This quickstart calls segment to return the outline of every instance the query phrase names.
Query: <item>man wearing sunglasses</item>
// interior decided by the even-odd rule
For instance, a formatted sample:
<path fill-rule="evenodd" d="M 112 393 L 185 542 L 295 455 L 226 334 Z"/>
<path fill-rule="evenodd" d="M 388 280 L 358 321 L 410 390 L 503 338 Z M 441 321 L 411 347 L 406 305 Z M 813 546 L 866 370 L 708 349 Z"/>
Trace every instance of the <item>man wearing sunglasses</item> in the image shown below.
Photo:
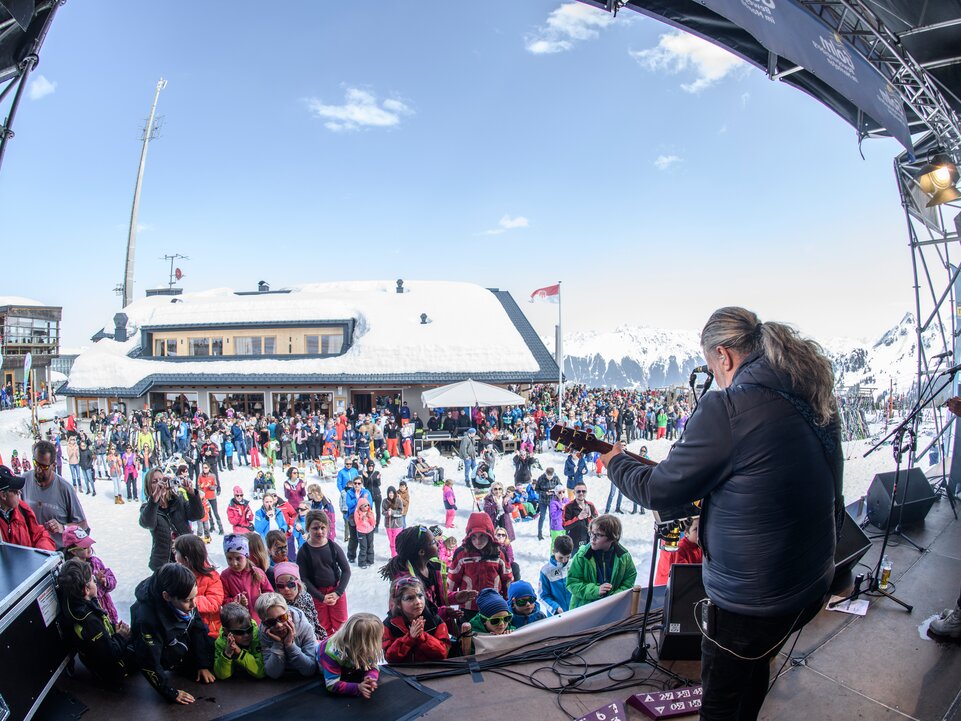
<path fill-rule="evenodd" d="M 39 523 L 46 528 L 58 549 L 62 549 L 62 535 L 65 525 L 76 525 L 89 532 L 89 525 L 72 484 L 55 472 L 56 449 L 50 441 L 41 440 L 36 443 L 33 450 L 33 469 L 24 474 L 24 486 L 21 493 L 23 499 L 34 513 Z"/>

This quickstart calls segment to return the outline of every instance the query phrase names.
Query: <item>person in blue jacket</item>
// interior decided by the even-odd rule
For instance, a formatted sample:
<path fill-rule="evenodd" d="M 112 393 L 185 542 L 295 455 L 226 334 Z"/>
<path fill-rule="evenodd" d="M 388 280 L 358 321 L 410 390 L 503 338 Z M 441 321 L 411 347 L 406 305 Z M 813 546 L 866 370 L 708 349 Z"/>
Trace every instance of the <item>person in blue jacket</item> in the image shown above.
<path fill-rule="evenodd" d="M 546 614 L 540 609 L 537 596 L 532 585 L 528 581 L 519 580 L 511 583 L 508 589 L 508 602 L 513 618 L 513 624 L 516 630 L 532 623 L 546 619 Z"/>
<path fill-rule="evenodd" d="M 365 499 L 372 509 L 373 505 L 373 500 L 369 491 L 364 487 L 362 479 L 358 476 L 351 481 L 351 486 L 346 490 L 345 499 L 347 509 L 348 539 L 347 557 L 349 562 L 354 563 L 357 556 L 358 537 L 356 524 L 354 513 L 361 498 Z"/>
<path fill-rule="evenodd" d="M 728 306 L 714 312 L 701 332 L 700 345 L 719 392 L 705 393 L 685 426 L 684 436 L 657 466 L 644 465 L 624 454 L 620 443 L 602 457 L 612 482 L 628 497 L 653 510 L 664 510 L 701 500 L 699 540 L 703 551 L 703 584 L 709 604 L 698 602 L 694 614 L 706 614 L 708 630 L 701 642 L 703 699 L 701 711 L 703 718 L 757 718 L 769 687 L 770 663 L 793 632 L 800 629 L 823 608 L 835 573 L 834 558 L 837 537 L 843 518 L 843 455 L 832 364 L 819 345 L 782 323 L 760 321 L 752 311 Z"/>
<path fill-rule="evenodd" d="M 578 451 L 574 450 L 568 456 L 565 462 L 564 471 L 567 483 L 568 497 L 573 500 L 574 489 L 578 484 L 582 482 L 587 473 L 587 464 L 583 454 Z"/>
<path fill-rule="evenodd" d="M 572 539 L 567 534 L 554 537 L 552 557 L 541 569 L 539 577 L 540 599 L 549 610 L 550 615 L 558 615 L 570 609 L 571 593 L 567 587 L 567 575 L 569 564 L 574 548 Z"/>
<path fill-rule="evenodd" d="M 267 533 L 271 530 L 278 530 L 282 531 L 286 534 L 288 526 L 283 513 L 277 506 L 277 495 L 275 491 L 267 491 L 264 496 L 262 507 L 254 514 L 254 528 L 257 533 L 266 540 Z"/>

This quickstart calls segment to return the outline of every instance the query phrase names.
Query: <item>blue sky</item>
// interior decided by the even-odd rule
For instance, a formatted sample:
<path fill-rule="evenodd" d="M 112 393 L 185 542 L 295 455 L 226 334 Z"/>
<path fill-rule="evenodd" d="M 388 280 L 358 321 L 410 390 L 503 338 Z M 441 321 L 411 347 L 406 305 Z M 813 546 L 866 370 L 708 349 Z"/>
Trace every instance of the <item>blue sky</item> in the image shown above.
<path fill-rule="evenodd" d="M 139 135 L 160 76 L 169 82 L 160 95 L 161 137 L 151 144 L 141 200 L 136 267 L 136 295 L 167 280 L 164 253 L 183 253 L 186 291 L 222 286 L 253 289 L 259 279 L 284 284 L 358 278 L 453 279 L 508 289 L 522 302 L 534 288 L 564 280 L 565 330 L 607 330 L 621 324 L 698 328 L 718 305 L 745 304 L 766 319 L 790 320 L 815 337 L 877 336 L 912 306 L 910 251 L 891 166 L 900 146 L 888 139 L 865 142 L 861 159 L 854 130 L 815 100 L 668 26 L 625 10 L 615 19 L 586 5 L 545 0 L 316 2 L 297 0 L 280 5 L 216 0 L 169 3 L 126 0 L 122 3 L 68 2 L 57 12 L 0 172 L 0 208 L 8 260 L 4 292 L 64 306 L 63 344 L 79 346 L 120 307 L 112 288 L 122 280 L 127 228 L 140 149 Z M 540 333 L 552 334 L 555 306 L 524 305 Z"/>

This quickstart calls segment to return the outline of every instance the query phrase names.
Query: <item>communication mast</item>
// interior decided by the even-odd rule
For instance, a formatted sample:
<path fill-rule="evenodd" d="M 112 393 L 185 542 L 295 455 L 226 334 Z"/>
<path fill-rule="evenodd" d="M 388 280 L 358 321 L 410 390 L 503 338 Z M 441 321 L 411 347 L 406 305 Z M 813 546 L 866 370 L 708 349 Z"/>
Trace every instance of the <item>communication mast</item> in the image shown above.
<path fill-rule="evenodd" d="M 137 221 L 142 182 L 146 161 L 149 141 L 158 135 L 159 124 L 155 124 L 155 117 L 160 91 L 166 87 L 167 81 L 162 78 L 158 81 L 149 117 L 143 132 L 143 143 L 131 213 L 130 227 L 128 236 L 123 289 L 123 307 L 129 306 L 133 299 L 133 286 L 134 262 L 136 241 Z"/>

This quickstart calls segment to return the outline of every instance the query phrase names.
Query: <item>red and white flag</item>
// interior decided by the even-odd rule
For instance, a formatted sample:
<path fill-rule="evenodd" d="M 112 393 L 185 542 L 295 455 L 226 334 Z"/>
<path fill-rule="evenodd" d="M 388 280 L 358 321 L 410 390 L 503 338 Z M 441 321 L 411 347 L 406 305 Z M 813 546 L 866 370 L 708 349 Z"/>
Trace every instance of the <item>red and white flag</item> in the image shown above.
<path fill-rule="evenodd" d="M 560 288 L 560 284 L 549 286 L 537 289 L 530 295 L 530 302 L 535 302 L 536 300 L 540 300 L 555 303 L 559 303 Z"/>

